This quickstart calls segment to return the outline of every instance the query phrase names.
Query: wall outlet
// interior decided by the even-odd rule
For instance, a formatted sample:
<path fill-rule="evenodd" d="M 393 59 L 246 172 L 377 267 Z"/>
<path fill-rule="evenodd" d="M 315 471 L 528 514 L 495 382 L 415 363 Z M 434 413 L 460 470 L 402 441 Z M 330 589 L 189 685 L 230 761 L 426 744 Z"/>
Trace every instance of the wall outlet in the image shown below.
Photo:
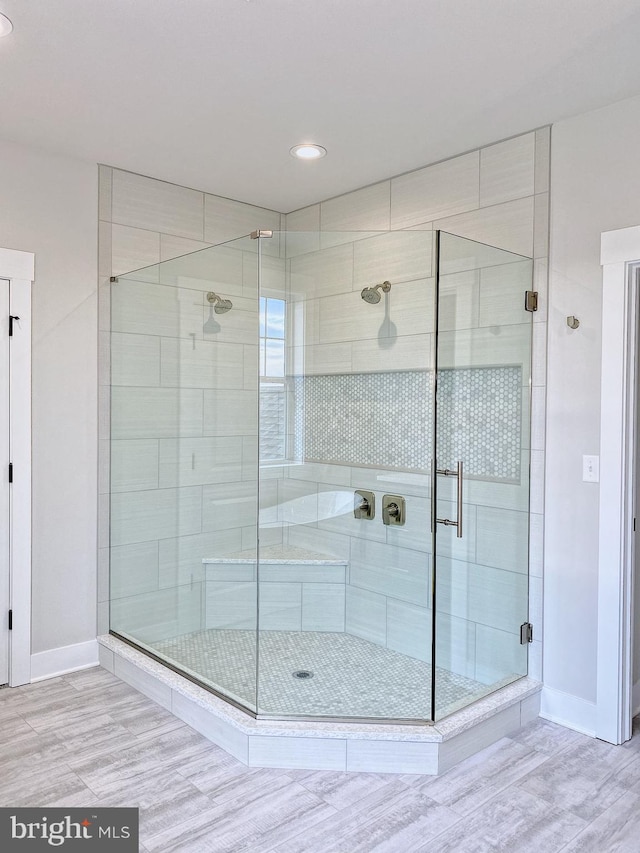
<path fill-rule="evenodd" d="M 599 482 L 599 456 L 583 455 L 583 482 Z"/>

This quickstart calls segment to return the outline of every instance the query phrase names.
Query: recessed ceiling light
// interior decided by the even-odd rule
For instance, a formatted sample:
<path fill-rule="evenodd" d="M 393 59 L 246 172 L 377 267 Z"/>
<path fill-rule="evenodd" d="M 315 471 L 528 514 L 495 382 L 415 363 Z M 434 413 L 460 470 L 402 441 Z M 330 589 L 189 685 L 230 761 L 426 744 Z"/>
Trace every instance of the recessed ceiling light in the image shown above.
<path fill-rule="evenodd" d="M 11 33 L 13 29 L 13 25 L 9 18 L 4 15 L 0 12 L 0 37 L 6 36 Z"/>
<path fill-rule="evenodd" d="M 290 150 L 291 155 L 300 159 L 307 160 L 312 160 L 322 158 L 327 154 L 327 150 L 323 147 L 316 144 L 306 143 L 294 146 Z"/>

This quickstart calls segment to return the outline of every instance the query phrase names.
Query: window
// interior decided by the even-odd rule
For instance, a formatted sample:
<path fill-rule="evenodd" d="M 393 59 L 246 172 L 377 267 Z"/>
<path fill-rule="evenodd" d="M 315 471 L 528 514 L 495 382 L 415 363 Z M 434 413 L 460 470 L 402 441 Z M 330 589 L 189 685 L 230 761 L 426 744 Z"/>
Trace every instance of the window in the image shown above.
<path fill-rule="evenodd" d="M 259 365 L 260 385 L 260 462 L 278 462 L 286 459 L 286 397 L 285 374 L 285 333 L 286 305 L 285 300 L 271 297 L 260 297 Z"/>

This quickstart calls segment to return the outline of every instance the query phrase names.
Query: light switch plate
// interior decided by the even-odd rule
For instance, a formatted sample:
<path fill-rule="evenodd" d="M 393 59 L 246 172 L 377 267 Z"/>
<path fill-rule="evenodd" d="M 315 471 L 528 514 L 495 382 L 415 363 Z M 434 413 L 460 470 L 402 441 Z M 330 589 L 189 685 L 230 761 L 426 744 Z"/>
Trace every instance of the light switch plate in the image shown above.
<path fill-rule="evenodd" d="M 599 483 L 599 456 L 587 455 L 583 455 L 583 482 L 590 482 Z"/>

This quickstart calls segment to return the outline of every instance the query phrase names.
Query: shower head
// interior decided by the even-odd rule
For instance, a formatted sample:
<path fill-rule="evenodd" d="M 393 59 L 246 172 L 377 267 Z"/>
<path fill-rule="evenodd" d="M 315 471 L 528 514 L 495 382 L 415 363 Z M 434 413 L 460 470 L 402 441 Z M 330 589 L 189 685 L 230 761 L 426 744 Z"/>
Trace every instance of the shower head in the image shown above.
<path fill-rule="evenodd" d="M 208 292 L 206 297 L 208 301 L 214 308 L 215 313 L 220 314 L 225 313 L 232 308 L 232 304 L 231 300 L 223 298 L 213 292 Z"/>
<path fill-rule="evenodd" d="M 380 302 L 381 298 L 381 291 L 386 293 L 390 291 L 391 287 L 391 283 L 388 281 L 384 281 L 384 282 L 373 287 L 365 287 L 361 292 L 361 298 L 369 304 L 376 304 Z"/>

